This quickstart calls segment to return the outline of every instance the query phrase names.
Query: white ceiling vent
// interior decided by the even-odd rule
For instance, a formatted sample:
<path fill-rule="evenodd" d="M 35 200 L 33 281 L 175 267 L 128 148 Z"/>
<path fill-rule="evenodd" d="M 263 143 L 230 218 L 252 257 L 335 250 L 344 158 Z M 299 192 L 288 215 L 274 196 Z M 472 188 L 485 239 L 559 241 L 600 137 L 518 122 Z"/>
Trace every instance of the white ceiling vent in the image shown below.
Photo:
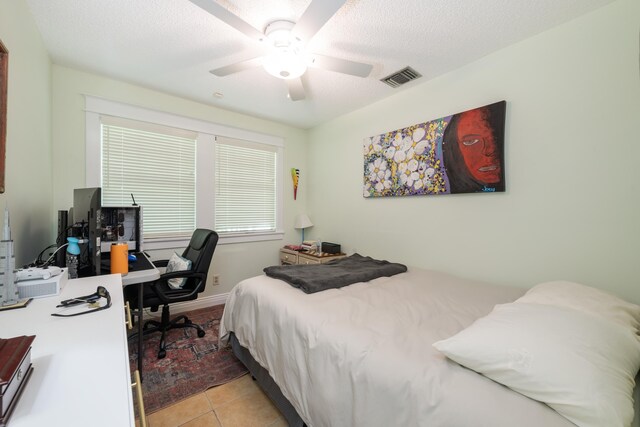
<path fill-rule="evenodd" d="M 417 79 L 423 76 L 410 67 L 407 67 L 390 75 L 380 80 L 383 82 L 394 88 L 398 87 L 408 82 Z"/>

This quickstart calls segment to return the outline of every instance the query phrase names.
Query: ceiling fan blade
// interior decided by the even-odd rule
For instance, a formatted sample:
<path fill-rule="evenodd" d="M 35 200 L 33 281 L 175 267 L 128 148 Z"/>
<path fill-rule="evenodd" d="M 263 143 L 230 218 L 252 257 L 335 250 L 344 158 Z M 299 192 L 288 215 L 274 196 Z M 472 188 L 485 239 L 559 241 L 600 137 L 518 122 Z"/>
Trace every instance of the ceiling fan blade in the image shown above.
<path fill-rule="evenodd" d="M 293 79 L 287 79 L 286 82 L 288 87 L 288 91 L 289 97 L 292 101 L 296 101 L 305 99 L 305 93 L 301 78 L 295 78 Z"/>
<path fill-rule="evenodd" d="M 194 4 L 211 14 L 232 27 L 251 38 L 257 41 L 262 41 L 265 36 L 264 34 L 230 11 L 213 0 L 189 0 Z"/>
<path fill-rule="evenodd" d="M 368 77 L 374 67 L 369 64 L 362 63 L 343 59 L 315 54 L 311 54 L 310 57 L 309 66 L 351 75 L 361 77 Z"/>
<path fill-rule="evenodd" d="M 262 66 L 263 57 L 258 57 L 221 67 L 216 69 L 210 70 L 210 73 L 221 77 L 249 69 L 256 68 Z"/>
<path fill-rule="evenodd" d="M 346 0 L 312 0 L 312 1 L 300 18 L 292 31 L 292 36 L 296 39 L 300 40 L 303 45 L 306 45 L 309 41 L 320 29 L 346 2 Z"/>

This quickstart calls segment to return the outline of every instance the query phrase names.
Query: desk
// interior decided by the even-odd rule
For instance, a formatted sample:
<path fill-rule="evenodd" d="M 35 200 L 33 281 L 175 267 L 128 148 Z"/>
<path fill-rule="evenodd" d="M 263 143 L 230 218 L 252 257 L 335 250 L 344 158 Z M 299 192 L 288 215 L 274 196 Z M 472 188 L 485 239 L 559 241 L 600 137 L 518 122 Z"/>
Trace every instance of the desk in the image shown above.
<path fill-rule="evenodd" d="M 9 421 L 9 427 L 63 426 L 67 427 L 102 426 L 135 426 L 124 308 L 120 275 L 107 275 L 69 280 L 59 296 L 35 299 L 25 308 L 0 312 L 0 335 L 4 338 L 25 335 L 36 335 L 32 348 L 33 372 Z M 112 298 L 112 308 L 80 316 L 67 318 L 52 317 L 51 313 L 60 311 L 56 306 L 61 300 L 93 293 L 99 285 L 106 287 Z"/>
<path fill-rule="evenodd" d="M 131 270 L 125 275 L 121 276 L 123 286 L 138 285 L 139 290 L 138 299 L 138 306 L 136 311 L 138 330 L 137 334 L 138 342 L 138 370 L 142 379 L 143 353 L 143 283 L 155 281 L 160 277 L 160 272 L 143 252 L 135 253 L 137 258 L 136 262 L 131 264 Z M 103 270 L 110 271 L 110 253 L 104 253 L 105 257 L 101 262 Z"/>
<path fill-rule="evenodd" d="M 122 276 L 122 282 L 123 286 L 148 282 L 151 282 L 158 279 L 160 275 L 159 271 L 143 252 L 135 253 L 137 261 L 133 263 L 129 263 L 130 268 L 128 273 Z M 101 269 L 103 274 L 110 274 L 110 252 L 105 252 L 101 261 Z"/>

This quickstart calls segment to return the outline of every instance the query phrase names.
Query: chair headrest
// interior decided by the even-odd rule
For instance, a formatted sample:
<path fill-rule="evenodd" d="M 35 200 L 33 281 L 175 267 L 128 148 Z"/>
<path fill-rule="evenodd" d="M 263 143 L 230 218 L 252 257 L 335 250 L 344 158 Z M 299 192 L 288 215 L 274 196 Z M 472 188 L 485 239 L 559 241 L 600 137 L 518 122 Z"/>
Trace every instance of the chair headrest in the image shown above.
<path fill-rule="evenodd" d="M 189 246 L 196 250 L 201 250 L 205 244 L 209 236 L 212 232 L 211 230 L 203 229 L 196 229 L 193 234 L 190 241 Z"/>

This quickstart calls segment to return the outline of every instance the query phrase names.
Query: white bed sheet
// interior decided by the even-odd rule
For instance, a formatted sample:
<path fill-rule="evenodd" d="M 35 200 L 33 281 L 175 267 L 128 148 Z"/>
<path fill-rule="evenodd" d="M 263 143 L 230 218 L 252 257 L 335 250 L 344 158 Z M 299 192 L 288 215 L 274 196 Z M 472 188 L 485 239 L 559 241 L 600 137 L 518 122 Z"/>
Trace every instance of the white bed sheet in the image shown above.
<path fill-rule="evenodd" d="M 220 327 L 221 343 L 226 344 L 229 332 L 234 332 L 240 342 L 269 373 L 309 427 L 405 426 L 454 427 L 568 427 L 574 425 L 545 405 L 525 397 L 447 359 L 432 346 L 432 342 L 449 337 L 469 325 L 476 319 L 489 313 L 495 304 L 513 301 L 524 293 L 523 289 L 495 286 L 463 279 L 432 271 L 410 268 L 407 273 L 308 295 L 280 280 L 259 276 L 241 282 L 230 293 Z"/>

